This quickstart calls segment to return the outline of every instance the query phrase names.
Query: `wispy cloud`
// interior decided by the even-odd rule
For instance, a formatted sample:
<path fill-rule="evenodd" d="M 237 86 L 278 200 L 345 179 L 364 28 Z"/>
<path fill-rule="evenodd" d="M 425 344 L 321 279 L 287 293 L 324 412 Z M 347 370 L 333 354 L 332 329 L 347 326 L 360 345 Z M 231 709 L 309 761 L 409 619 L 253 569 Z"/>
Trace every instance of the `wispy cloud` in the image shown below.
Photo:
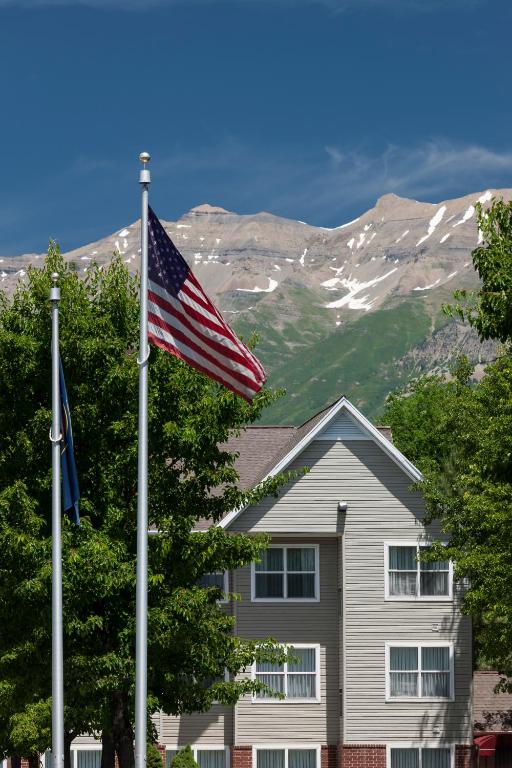
<path fill-rule="evenodd" d="M 210 202 L 241 211 L 269 210 L 277 214 L 308 220 L 312 223 L 330 225 L 342 223 L 345 216 L 372 206 L 381 195 L 391 192 L 401 196 L 433 202 L 478 191 L 486 188 L 507 186 L 512 172 L 512 150 L 501 151 L 478 145 L 461 145 L 439 140 L 408 147 L 389 146 L 379 153 L 346 147 L 328 146 L 307 157 L 272 155 L 244 145 L 233 138 L 194 153 L 178 149 L 161 162 L 155 162 L 154 172 L 163 180 L 186 178 L 188 188 L 202 189 L 200 202 Z"/>

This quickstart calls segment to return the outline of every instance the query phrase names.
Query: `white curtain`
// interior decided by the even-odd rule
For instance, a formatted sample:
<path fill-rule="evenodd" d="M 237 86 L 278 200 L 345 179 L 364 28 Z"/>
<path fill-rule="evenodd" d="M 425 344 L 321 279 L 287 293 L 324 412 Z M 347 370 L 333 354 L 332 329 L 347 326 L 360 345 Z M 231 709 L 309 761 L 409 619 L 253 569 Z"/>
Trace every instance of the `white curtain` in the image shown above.
<path fill-rule="evenodd" d="M 418 649 L 413 647 L 392 647 L 390 650 L 390 695 L 396 697 L 401 696 L 414 697 L 418 696 Z"/>
<path fill-rule="evenodd" d="M 257 749 L 257 764 L 256 768 L 285 768 L 285 750 L 273 750 Z"/>
<path fill-rule="evenodd" d="M 316 698 L 316 675 L 312 674 L 307 675 L 297 674 L 292 674 L 288 676 L 288 687 L 287 694 L 288 698 Z"/>
<path fill-rule="evenodd" d="M 101 750 L 77 750 L 77 768 L 100 768 L 101 764 Z"/>
<path fill-rule="evenodd" d="M 415 748 L 391 748 L 391 768 L 419 768 L 419 750 Z"/>
<path fill-rule="evenodd" d="M 288 768 L 316 768 L 316 750 L 298 749 L 290 749 L 288 753 Z"/>
<path fill-rule="evenodd" d="M 424 562 L 420 562 L 420 582 L 421 594 L 433 596 L 449 594 L 449 560 L 444 561 Z M 427 551 L 430 547 L 420 547 L 421 552 Z"/>
<path fill-rule="evenodd" d="M 389 549 L 389 591 L 390 595 L 403 596 L 415 596 L 417 592 L 417 567 L 416 547 L 398 546 L 391 546 Z"/>
<path fill-rule="evenodd" d="M 225 750 L 197 750 L 197 756 L 196 760 L 200 768 L 225 768 L 226 759 Z"/>
<path fill-rule="evenodd" d="M 224 588 L 224 572 L 215 572 L 217 573 L 203 574 L 198 581 L 198 586 L 206 588 L 211 587 L 217 587 L 223 590 Z"/>
<path fill-rule="evenodd" d="M 450 693 L 450 677 L 449 673 L 450 665 L 450 652 L 448 647 L 424 647 L 422 650 L 422 695 L 436 697 L 448 697 Z"/>
<path fill-rule="evenodd" d="M 273 574 L 261 573 L 256 573 L 255 588 L 255 595 L 259 598 L 280 598 L 284 597 L 284 573 Z"/>
<path fill-rule="evenodd" d="M 315 577 L 314 573 L 306 573 L 302 574 L 294 573 L 288 573 L 287 578 L 288 598 L 315 598 Z"/>
<path fill-rule="evenodd" d="M 255 571 L 283 571 L 284 567 L 284 558 L 283 549 L 277 548 L 270 548 L 261 553 L 261 562 L 256 562 L 255 567 Z"/>
<path fill-rule="evenodd" d="M 450 768 L 451 762 L 450 749 L 444 748 L 424 748 L 422 751 L 422 768 Z"/>
<path fill-rule="evenodd" d="M 287 548 L 287 571 L 304 572 L 315 572 L 315 548 Z"/>

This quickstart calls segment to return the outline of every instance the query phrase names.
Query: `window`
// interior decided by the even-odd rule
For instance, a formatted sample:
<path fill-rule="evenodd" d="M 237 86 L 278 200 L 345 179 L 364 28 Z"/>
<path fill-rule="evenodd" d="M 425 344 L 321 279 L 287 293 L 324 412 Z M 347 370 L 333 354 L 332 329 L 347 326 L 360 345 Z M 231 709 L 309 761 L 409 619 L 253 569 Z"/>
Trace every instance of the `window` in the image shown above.
<path fill-rule="evenodd" d="M 386 570 L 386 598 L 397 600 L 426 599 L 434 600 L 443 599 L 452 599 L 452 568 L 449 560 L 430 562 L 421 562 L 420 557 L 421 553 L 428 549 L 428 545 L 388 543 L 385 546 Z"/>
<path fill-rule="evenodd" d="M 89 746 L 83 745 L 71 745 L 71 768 L 100 768 L 101 764 L 101 743 Z M 52 764 L 51 755 L 51 749 L 44 753 L 44 764 L 45 768 L 51 768 Z"/>
<path fill-rule="evenodd" d="M 275 692 L 284 695 L 284 701 L 319 701 L 319 646 L 294 645 L 289 647 L 288 652 L 289 660 L 280 665 L 260 662 L 256 662 L 253 668 L 253 677 L 262 682 Z M 264 701 L 276 703 L 283 701 L 283 699 L 277 699 L 266 693 L 254 694 L 253 701 Z"/>
<path fill-rule="evenodd" d="M 453 646 L 449 644 L 430 645 L 430 644 L 404 645 L 386 644 L 386 667 L 387 671 L 386 696 L 388 700 L 396 699 L 401 700 L 411 698 L 434 699 L 453 699 Z"/>
<path fill-rule="evenodd" d="M 194 757 L 200 768 L 228 768 L 227 754 L 225 746 L 217 748 L 209 746 L 206 748 L 199 746 L 194 746 L 192 749 Z M 166 768 L 171 768 L 174 758 L 181 748 L 172 748 L 166 749 Z"/>
<path fill-rule="evenodd" d="M 388 768 L 452 768 L 452 760 L 453 752 L 452 748 L 443 746 L 429 747 L 422 746 L 418 747 L 397 745 L 389 748 Z"/>
<path fill-rule="evenodd" d="M 207 588 L 216 587 L 222 590 L 225 596 L 229 591 L 229 586 L 228 571 L 221 571 L 208 574 L 204 574 L 198 579 L 197 585 L 203 588 Z M 228 601 L 224 598 L 218 602 L 226 602 Z"/>
<path fill-rule="evenodd" d="M 319 599 L 319 581 L 318 546 L 313 546 L 272 546 L 262 553 L 261 562 L 253 563 L 252 578 L 252 600 L 279 601 L 283 600 L 314 601 Z"/>
<path fill-rule="evenodd" d="M 267 747 L 255 747 L 255 761 L 253 758 L 253 764 L 254 768 L 318 768 L 319 764 L 318 757 L 319 747 L 308 748 L 284 747 L 269 746 Z"/>

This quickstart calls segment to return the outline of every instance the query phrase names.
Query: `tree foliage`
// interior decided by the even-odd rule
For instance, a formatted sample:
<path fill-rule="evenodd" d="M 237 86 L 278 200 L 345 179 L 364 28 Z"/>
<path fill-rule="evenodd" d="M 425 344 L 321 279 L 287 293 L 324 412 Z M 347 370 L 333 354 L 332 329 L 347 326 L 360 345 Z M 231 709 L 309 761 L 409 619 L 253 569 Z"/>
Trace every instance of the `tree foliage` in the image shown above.
<path fill-rule="evenodd" d="M 481 339 L 495 339 L 505 342 L 512 338 L 512 201 L 494 200 L 491 207 L 485 211 L 480 203 L 476 204 L 478 224 L 482 237 L 482 244 L 472 252 L 473 264 L 481 280 L 481 287 L 476 291 L 470 292 L 461 289 L 455 293 L 456 305 L 445 309 L 450 314 L 456 314 L 476 328 Z"/>
<path fill-rule="evenodd" d="M 172 762 L 172 768 L 200 768 L 195 760 L 191 747 L 188 745 L 181 750 L 177 753 Z"/>
<path fill-rule="evenodd" d="M 0 633 L 0 752 L 9 753 L 43 752 L 49 745 L 51 617 L 51 466 L 48 433 L 51 420 L 50 365 L 50 273 L 60 272 L 61 353 L 72 414 L 81 497 L 81 527 L 76 527 L 64 518 L 62 529 L 63 560 L 65 720 L 67 742 L 79 733 L 102 732 L 105 765 L 112 765 L 116 750 L 123 768 L 133 766 L 133 748 L 138 376 L 138 284 L 118 257 L 106 268 L 90 265 L 85 277 L 65 262 L 52 244 L 43 270 L 31 269 L 12 299 L 0 301 L 0 624 L 10 630 Z M 158 534 L 149 536 L 148 712 L 161 708 L 171 714 L 209 709 L 214 699 L 228 704 L 255 687 L 255 682 L 234 677 L 257 656 L 274 658 L 282 652 L 274 644 L 241 639 L 233 633 L 233 619 L 219 605 L 220 590 L 197 587 L 201 574 L 241 567 L 256 559 L 268 542 L 263 536 L 231 535 L 216 527 L 199 534 L 193 532 L 200 517 L 218 521 L 227 511 L 276 492 L 282 480 L 269 480 L 256 490 L 239 491 L 233 455 L 221 447 L 228 437 L 255 420 L 275 395 L 265 389 L 249 404 L 162 351 L 152 348 L 149 365 L 149 521 Z M 207 683 L 223 675 L 225 668 L 231 673 L 230 682 Z"/>

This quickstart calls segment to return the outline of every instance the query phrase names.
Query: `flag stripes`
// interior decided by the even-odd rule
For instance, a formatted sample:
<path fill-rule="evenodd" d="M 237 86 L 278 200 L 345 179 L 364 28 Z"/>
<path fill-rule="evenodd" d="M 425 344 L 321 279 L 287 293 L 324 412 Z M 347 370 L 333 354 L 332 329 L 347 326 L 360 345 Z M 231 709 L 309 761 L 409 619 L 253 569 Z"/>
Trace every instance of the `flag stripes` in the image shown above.
<path fill-rule="evenodd" d="M 250 401 L 266 381 L 265 371 L 257 359 L 232 331 L 208 297 L 151 209 L 149 209 L 148 334 L 151 341 L 246 399 Z"/>

